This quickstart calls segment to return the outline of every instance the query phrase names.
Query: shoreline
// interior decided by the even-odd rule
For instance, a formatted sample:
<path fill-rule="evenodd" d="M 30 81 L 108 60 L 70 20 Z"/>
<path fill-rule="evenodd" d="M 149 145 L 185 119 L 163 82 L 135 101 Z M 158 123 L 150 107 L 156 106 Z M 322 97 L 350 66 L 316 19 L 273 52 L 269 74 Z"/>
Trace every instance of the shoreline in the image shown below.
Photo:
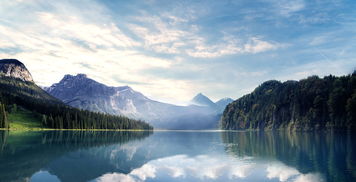
<path fill-rule="evenodd" d="M 0 128 L 0 131 L 154 131 L 152 130 L 134 129 L 61 129 L 43 128 L 32 128 L 20 129 L 12 128 L 14 129 L 8 128 L 10 129 Z"/>

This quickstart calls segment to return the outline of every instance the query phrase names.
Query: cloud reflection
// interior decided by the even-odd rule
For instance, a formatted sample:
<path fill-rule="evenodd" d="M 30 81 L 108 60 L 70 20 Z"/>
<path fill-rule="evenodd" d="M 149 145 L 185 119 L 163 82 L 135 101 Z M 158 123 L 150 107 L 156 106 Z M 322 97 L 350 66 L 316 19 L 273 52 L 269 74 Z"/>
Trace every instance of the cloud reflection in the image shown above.
<path fill-rule="evenodd" d="M 239 159 L 223 156 L 219 156 L 201 155 L 192 157 L 185 155 L 177 155 L 169 157 L 162 158 L 148 162 L 141 167 L 133 170 L 128 174 L 116 173 L 108 173 L 94 180 L 99 182 L 120 181 L 134 182 L 147 181 L 229 181 L 235 181 L 238 179 L 244 179 L 244 181 L 278 181 L 283 182 L 287 181 L 294 182 L 313 182 L 324 181 L 322 177 L 318 174 L 311 173 L 303 174 L 293 167 L 287 166 L 279 162 L 258 161 L 253 158 L 243 158 Z"/>

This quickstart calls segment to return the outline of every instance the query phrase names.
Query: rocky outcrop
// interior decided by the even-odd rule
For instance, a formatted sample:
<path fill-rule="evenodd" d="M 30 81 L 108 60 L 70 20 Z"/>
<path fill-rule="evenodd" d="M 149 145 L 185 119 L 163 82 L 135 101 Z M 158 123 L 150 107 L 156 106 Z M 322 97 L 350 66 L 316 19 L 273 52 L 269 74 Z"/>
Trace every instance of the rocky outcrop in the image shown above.
<path fill-rule="evenodd" d="M 0 75 L 6 76 L 7 77 L 11 77 L 19 79 L 23 81 L 26 81 L 33 82 L 33 79 L 30 73 L 27 69 L 23 63 L 15 59 L 1 59 L 0 62 Z"/>

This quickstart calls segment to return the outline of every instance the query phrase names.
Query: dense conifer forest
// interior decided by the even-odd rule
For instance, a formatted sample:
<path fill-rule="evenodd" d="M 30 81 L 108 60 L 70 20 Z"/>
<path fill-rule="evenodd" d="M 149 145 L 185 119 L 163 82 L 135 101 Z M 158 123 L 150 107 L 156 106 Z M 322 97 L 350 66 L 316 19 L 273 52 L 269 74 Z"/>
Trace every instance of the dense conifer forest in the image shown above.
<path fill-rule="evenodd" d="M 238 130 L 251 129 L 287 129 L 301 131 L 332 129 L 349 129 L 356 130 L 356 70 L 354 73 L 346 76 L 337 77 L 332 75 L 321 78 L 317 76 L 312 76 L 299 81 L 289 81 L 283 82 L 272 80 L 264 83 L 258 87 L 251 93 L 235 101 L 227 106 L 222 116 L 220 125 L 222 129 Z"/>
<path fill-rule="evenodd" d="M 123 116 L 115 116 L 106 114 L 87 111 L 78 109 L 65 105 L 60 101 L 48 94 L 32 82 L 23 81 L 15 78 L 0 76 L 0 128 L 8 128 L 9 124 L 6 117 L 11 110 L 18 106 L 39 114 L 42 116 L 42 125 L 48 128 L 65 129 L 152 129 L 152 127 L 145 122 L 131 119 Z"/>

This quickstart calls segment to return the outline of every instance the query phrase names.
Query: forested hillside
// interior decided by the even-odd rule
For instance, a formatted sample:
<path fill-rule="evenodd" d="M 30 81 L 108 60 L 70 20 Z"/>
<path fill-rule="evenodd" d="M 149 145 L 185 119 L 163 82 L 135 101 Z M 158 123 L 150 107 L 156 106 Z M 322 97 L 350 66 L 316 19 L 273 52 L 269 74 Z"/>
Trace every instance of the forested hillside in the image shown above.
<path fill-rule="evenodd" d="M 268 81 L 259 86 L 250 94 L 246 95 L 230 104 L 226 108 L 221 119 L 221 129 L 239 130 L 250 129 L 287 129 L 301 131 L 333 129 L 356 129 L 356 71 L 354 73 L 346 76 L 336 77 L 331 75 L 321 78 L 314 76 L 298 81 L 287 81 L 282 83 L 278 81 Z"/>
<path fill-rule="evenodd" d="M 42 116 L 41 122 L 44 127 L 62 129 L 153 129 L 146 122 L 131 119 L 121 116 L 114 116 L 106 114 L 81 110 L 65 105 L 60 101 L 51 96 L 41 89 L 35 83 L 1 75 L 0 76 L 0 106 L 4 105 L 4 107 L 0 107 L 0 127 L 7 128 L 9 125 L 6 115 L 10 112 L 12 108 L 18 106 L 39 114 Z"/>

